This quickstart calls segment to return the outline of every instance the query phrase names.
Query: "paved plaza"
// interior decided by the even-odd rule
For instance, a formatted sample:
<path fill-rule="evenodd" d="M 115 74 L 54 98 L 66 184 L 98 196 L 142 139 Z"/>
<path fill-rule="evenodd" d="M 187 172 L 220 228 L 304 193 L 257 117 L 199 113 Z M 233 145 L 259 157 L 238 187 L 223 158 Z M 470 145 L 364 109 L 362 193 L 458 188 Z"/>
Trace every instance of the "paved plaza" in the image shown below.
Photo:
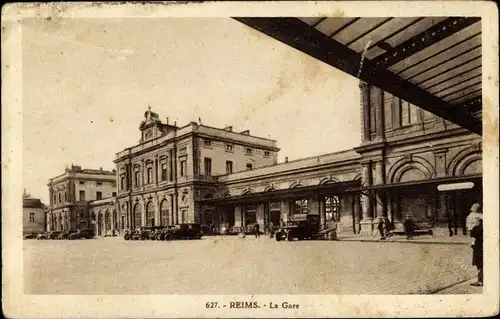
<path fill-rule="evenodd" d="M 340 241 L 312 241 L 280 242 L 267 238 L 206 237 L 200 240 L 182 241 L 126 241 L 121 238 L 104 238 L 89 240 L 63 241 L 51 241 L 24 240 L 25 294 L 393 294 L 434 293 L 475 277 L 477 271 L 470 266 L 471 248 L 466 245 L 426 244 Z"/>

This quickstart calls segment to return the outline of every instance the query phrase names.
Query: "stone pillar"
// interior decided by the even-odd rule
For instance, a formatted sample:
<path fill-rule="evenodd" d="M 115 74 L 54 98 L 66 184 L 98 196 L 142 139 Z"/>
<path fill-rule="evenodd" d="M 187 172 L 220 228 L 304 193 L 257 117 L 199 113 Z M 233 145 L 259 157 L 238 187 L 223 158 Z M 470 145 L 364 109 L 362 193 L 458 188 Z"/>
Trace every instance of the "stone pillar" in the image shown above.
<path fill-rule="evenodd" d="M 372 200 L 371 191 L 365 191 L 366 195 L 362 193 L 362 219 L 360 222 L 360 234 L 367 235 L 372 235 L 373 208 L 373 204 Z M 369 162 L 362 163 L 362 186 L 368 186 L 372 185 L 372 173 L 371 162 L 367 161 Z"/>
<path fill-rule="evenodd" d="M 362 107 L 361 113 L 363 116 L 362 120 L 363 134 L 363 142 L 370 141 L 371 137 L 370 122 L 370 96 L 369 98 L 370 90 L 370 86 L 365 82 L 360 81 L 359 85 L 361 92 L 361 109 Z"/>
<path fill-rule="evenodd" d="M 385 199 L 385 195 L 382 191 L 378 191 L 375 193 L 376 197 L 376 213 L 377 217 L 387 217 L 387 213 Z M 384 165 L 383 161 L 379 161 L 376 163 L 375 172 L 375 185 L 384 185 L 385 183 L 385 176 Z"/>
<path fill-rule="evenodd" d="M 141 213 L 141 225 L 139 226 L 143 227 L 146 226 L 146 210 L 145 201 L 144 197 L 143 197 L 140 204 L 142 208 Z"/>
<path fill-rule="evenodd" d="M 321 197 L 318 201 L 318 205 L 320 220 L 320 225 L 323 227 L 327 226 L 326 225 L 326 216 L 325 205 L 325 201 L 324 197 Z"/>
<path fill-rule="evenodd" d="M 261 231 L 264 231 L 265 218 L 264 213 L 264 204 L 260 203 L 261 204 L 256 204 L 256 216 L 257 222 L 259 225 Z"/>
<path fill-rule="evenodd" d="M 155 155 L 154 166 L 153 170 L 154 172 L 154 182 L 156 186 L 157 188 L 158 186 L 158 178 L 159 174 L 158 169 L 159 169 L 158 160 L 158 155 Z"/>
<path fill-rule="evenodd" d="M 285 200 L 286 201 L 281 201 L 281 220 L 282 218 L 284 222 L 288 221 L 290 213 L 290 207 L 289 202 Z"/>
<path fill-rule="evenodd" d="M 146 172 L 145 165 L 145 161 L 143 158 L 141 161 L 140 172 L 141 182 L 141 186 L 140 184 L 141 189 L 144 189 L 145 187 L 145 180 Z"/>
<path fill-rule="evenodd" d="M 234 208 L 235 223 L 234 226 L 237 227 L 243 227 L 242 214 L 242 209 L 241 205 L 235 205 Z"/>
<path fill-rule="evenodd" d="M 393 204 L 392 193 L 388 193 L 386 197 L 387 209 L 387 216 L 391 222 L 394 222 L 395 218 L 393 208 Z"/>
<path fill-rule="evenodd" d="M 154 205 L 155 203 L 155 216 L 154 214 L 155 222 L 155 226 L 159 226 L 161 225 L 160 210 L 160 206 L 158 196 L 155 196 Z"/>
<path fill-rule="evenodd" d="M 434 152 L 435 158 L 435 163 L 436 177 L 443 177 L 447 176 L 446 163 L 446 154 L 447 150 L 437 150 Z"/>
<path fill-rule="evenodd" d="M 174 196 L 176 195 L 170 195 L 169 194 L 171 207 L 170 212 L 171 221 L 174 225 L 177 224 L 178 224 L 178 214 L 175 200 Z"/>
<path fill-rule="evenodd" d="M 376 135 L 377 139 L 385 140 L 385 126 L 384 105 L 383 92 L 381 89 L 374 87 L 375 92 L 376 96 L 376 103 L 375 107 L 376 115 Z"/>
<path fill-rule="evenodd" d="M 354 223 L 355 227 L 354 232 L 356 234 L 360 232 L 360 222 L 362 217 L 361 212 L 361 203 L 360 196 L 362 195 L 355 194 L 357 195 L 353 195 L 353 207 Z"/>

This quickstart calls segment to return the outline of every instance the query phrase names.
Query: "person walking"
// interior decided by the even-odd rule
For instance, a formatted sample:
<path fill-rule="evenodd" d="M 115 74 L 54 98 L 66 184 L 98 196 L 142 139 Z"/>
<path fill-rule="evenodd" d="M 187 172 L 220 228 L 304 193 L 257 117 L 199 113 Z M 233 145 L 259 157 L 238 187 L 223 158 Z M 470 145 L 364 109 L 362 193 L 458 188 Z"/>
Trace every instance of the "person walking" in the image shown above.
<path fill-rule="evenodd" d="M 471 207 L 470 212 L 466 219 L 466 228 L 469 233 L 471 232 L 473 227 L 477 225 L 477 219 L 481 219 L 481 221 L 483 217 L 482 212 L 481 205 L 477 203 L 474 203 Z"/>
<path fill-rule="evenodd" d="M 260 236 L 260 225 L 257 223 L 255 223 L 253 229 L 254 233 L 256 238 L 259 238 Z"/>
<path fill-rule="evenodd" d="M 380 236 L 380 240 L 385 240 L 385 232 L 384 234 L 385 228 L 386 228 L 385 223 L 383 218 L 379 218 L 378 225 L 377 229 L 378 228 Z"/>
<path fill-rule="evenodd" d="M 472 260 L 472 265 L 477 267 L 478 271 L 478 282 L 470 284 L 473 286 L 483 286 L 483 222 L 482 218 L 476 217 L 475 222 L 476 225 L 472 228 L 470 232 L 470 236 L 474 239 L 472 246 L 473 251 Z"/>
<path fill-rule="evenodd" d="M 413 239 L 413 235 L 415 228 L 415 224 L 410 215 L 408 213 L 404 222 L 404 226 L 405 232 L 407 236 L 407 240 L 412 239 Z"/>

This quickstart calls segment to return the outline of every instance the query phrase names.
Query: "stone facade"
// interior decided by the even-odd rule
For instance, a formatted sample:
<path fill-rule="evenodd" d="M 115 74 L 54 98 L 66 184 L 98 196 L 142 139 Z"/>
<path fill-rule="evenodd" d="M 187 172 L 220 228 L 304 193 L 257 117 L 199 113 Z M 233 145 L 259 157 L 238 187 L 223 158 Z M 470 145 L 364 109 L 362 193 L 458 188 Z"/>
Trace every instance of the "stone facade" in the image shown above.
<path fill-rule="evenodd" d="M 54 178 L 50 179 L 48 184 L 50 197 L 50 201 L 49 210 L 47 216 L 47 231 L 57 230 L 59 231 L 66 230 L 73 230 L 81 228 L 86 228 L 91 226 L 88 207 L 90 201 L 116 196 L 116 173 L 113 171 L 90 169 L 83 169 L 79 166 L 72 165 L 71 168 L 67 168 L 64 173 Z"/>
<path fill-rule="evenodd" d="M 51 194 L 51 223 L 57 229 L 76 225 L 69 216 L 75 214 L 71 207 L 78 209 L 81 222 L 92 225 L 100 236 L 105 236 L 127 228 L 185 223 L 198 223 L 212 226 L 216 231 L 223 226 L 235 232 L 248 231 L 256 223 L 263 229 L 272 224 L 276 225 L 296 214 L 318 214 L 321 226 L 328 227 L 335 224 L 340 232 L 373 234 L 378 217 L 388 218 L 398 227 L 406 214 L 410 214 L 420 225 L 439 229 L 444 226 L 462 230 L 465 218 L 472 203 L 482 201 L 481 137 L 376 88 L 361 82 L 360 87 L 361 99 L 362 144 L 354 149 L 277 164 L 277 141 L 252 136 L 248 131 L 237 133 L 230 127 L 219 129 L 192 122 L 182 127 L 161 122 L 157 113 L 147 110 L 139 127 L 141 135 L 139 143 L 116 154 L 116 171 L 103 174 L 109 183 L 108 196 L 117 191 L 116 196 L 88 201 L 74 202 L 79 184 L 75 174 L 83 170 L 73 168 L 49 183 Z M 437 186 L 459 181 L 473 182 L 472 189 L 439 192 Z"/>
<path fill-rule="evenodd" d="M 23 234 L 27 234 L 38 233 L 42 232 L 46 230 L 46 208 L 44 204 L 40 200 L 36 198 L 31 198 L 26 192 L 23 196 Z"/>
<path fill-rule="evenodd" d="M 239 133 L 233 132 L 231 126 L 221 130 L 192 122 L 182 127 L 162 123 L 156 113 L 149 110 L 144 114 L 145 120 L 140 124 L 141 139 L 139 144 L 117 153 L 115 162 L 117 167 L 118 191 L 116 203 L 119 219 L 125 228 L 135 228 L 154 225 L 170 225 L 180 223 L 200 223 L 201 219 L 197 202 L 216 188 L 217 176 L 245 170 L 251 170 L 261 167 L 276 164 L 278 148 L 275 141 L 253 136 L 247 131 Z"/>

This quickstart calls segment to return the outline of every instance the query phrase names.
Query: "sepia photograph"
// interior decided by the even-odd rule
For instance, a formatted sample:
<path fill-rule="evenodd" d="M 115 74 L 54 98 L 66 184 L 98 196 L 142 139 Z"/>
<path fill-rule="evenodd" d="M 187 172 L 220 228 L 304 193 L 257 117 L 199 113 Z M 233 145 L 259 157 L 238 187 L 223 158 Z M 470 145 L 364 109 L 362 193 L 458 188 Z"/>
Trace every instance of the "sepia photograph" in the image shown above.
<path fill-rule="evenodd" d="M 69 317 L 348 317 L 493 315 L 498 313 L 498 45 L 498 18 L 492 4 L 467 2 L 410 10 L 410 3 L 382 2 L 386 10 L 366 1 L 357 3 L 271 3 L 267 12 L 255 4 L 216 3 L 120 4 L 91 3 L 14 5 L 2 8 L 2 44 L 12 49 L 2 53 L 2 100 L 2 190 L 3 249 L 11 236 L 13 244 L 2 253 L 9 259 L 2 278 L 16 278 L 17 297 L 2 301 L 4 312 L 28 318 Z M 417 306 L 419 300 L 430 303 L 427 310 L 393 305 L 392 297 Z M 95 301 L 102 310 L 89 310 Z"/>

